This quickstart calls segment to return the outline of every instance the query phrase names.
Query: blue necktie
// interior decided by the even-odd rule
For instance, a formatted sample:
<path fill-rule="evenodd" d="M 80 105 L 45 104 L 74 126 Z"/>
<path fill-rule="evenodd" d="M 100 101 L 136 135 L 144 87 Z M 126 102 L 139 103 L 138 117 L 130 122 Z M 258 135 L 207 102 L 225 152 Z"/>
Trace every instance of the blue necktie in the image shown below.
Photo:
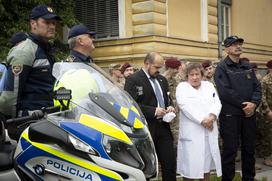
<path fill-rule="evenodd" d="M 153 82 L 154 86 L 155 94 L 160 107 L 163 108 L 165 108 L 165 106 L 164 102 L 163 97 L 156 81 L 156 79 L 152 78 L 149 79 Z"/>

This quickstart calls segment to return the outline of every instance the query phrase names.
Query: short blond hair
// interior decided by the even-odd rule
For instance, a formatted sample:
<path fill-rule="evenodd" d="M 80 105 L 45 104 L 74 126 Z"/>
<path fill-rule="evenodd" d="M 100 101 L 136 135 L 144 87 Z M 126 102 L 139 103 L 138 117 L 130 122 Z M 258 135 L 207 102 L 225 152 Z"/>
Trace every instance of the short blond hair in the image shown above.
<path fill-rule="evenodd" d="M 190 64 L 186 65 L 185 74 L 186 72 L 186 79 L 188 79 L 188 77 L 189 73 L 193 70 L 195 70 L 199 69 L 201 72 L 202 78 L 204 75 L 204 70 L 201 64 L 197 63 L 188 63 Z"/>

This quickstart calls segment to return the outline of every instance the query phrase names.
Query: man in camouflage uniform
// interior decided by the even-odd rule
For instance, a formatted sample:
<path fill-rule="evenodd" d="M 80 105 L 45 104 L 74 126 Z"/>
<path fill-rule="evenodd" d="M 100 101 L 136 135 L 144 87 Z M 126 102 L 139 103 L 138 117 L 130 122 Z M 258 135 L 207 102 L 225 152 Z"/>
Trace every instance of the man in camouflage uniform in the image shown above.
<path fill-rule="evenodd" d="M 215 86 L 214 78 L 215 68 L 211 61 L 209 60 L 205 60 L 204 62 L 203 60 L 202 66 L 204 69 L 204 77 L 203 79 L 210 82 Z"/>
<path fill-rule="evenodd" d="M 175 94 L 176 88 L 180 81 L 177 81 L 179 80 L 175 77 L 178 75 L 178 70 L 181 65 L 181 62 L 176 58 L 171 57 L 167 59 L 166 58 L 165 65 L 166 70 L 162 75 L 167 79 L 169 86 L 169 90 L 168 94 L 169 98 L 176 110 L 176 114 L 178 112 L 177 109 L 176 99 Z M 174 144 L 175 153 L 176 151 L 178 141 L 179 125 L 179 120 L 177 115 L 170 125 L 171 130 L 174 140 L 173 142 Z"/>
<path fill-rule="evenodd" d="M 262 130 L 263 131 L 260 131 L 258 136 L 259 140 L 259 144 L 257 146 L 257 150 L 258 156 L 263 157 L 264 157 L 264 164 L 272 167 L 272 60 L 271 60 L 266 63 L 268 70 L 268 74 L 263 78 L 261 82 L 262 86 L 262 103 L 260 109 L 260 113 L 261 117 L 258 128 Z"/>

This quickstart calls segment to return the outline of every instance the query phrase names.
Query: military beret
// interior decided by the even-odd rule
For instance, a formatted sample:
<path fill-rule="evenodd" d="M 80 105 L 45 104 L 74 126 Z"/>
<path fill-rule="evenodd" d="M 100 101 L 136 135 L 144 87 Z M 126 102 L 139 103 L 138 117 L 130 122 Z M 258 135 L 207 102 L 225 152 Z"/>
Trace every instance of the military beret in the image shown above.
<path fill-rule="evenodd" d="M 212 62 L 210 60 L 206 60 L 202 62 L 202 66 L 204 69 L 210 66 L 212 66 Z"/>
<path fill-rule="evenodd" d="M 240 38 L 237 36 L 231 36 L 227 37 L 224 41 L 224 46 L 227 47 L 231 46 L 232 44 L 236 42 L 240 42 L 243 43 L 244 41 L 244 39 Z"/>
<path fill-rule="evenodd" d="M 166 58 L 165 65 L 165 66 L 169 68 L 178 69 L 178 68 L 181 64 L 181 63 L 177 58 L 171 57 L 167 59 Z"/>
<path fill-rule="evenodd" d="M 127 63 L 127 62 L 123 64 L 120 69 L 121 73 L 123 74 L 127 68 L 132 67 L 129 63 Z"/>
<path fill-rule="evenodd" d="M 271 60 L 267 62 L 266 66 L 270 69 L 272 69 L 272 60 Z"/>

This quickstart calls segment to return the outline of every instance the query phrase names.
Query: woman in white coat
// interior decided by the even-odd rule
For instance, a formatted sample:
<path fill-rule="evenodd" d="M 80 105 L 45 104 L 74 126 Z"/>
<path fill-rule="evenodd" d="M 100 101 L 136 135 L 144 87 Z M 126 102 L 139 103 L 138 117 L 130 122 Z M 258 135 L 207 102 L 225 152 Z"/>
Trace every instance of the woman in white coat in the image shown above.
<path fill-rule="evenodd" d="M 218 142 L 218 134 L 217 119 L 222 106 L 213 84 L 207 81 L 202 81 L 203 75 L 203 69 L 200 64 L 190 63 L 186 69 L 186 73 L 187 81 L 179 83 L 176 90 L 176 97 L 180 112 L 179 137 L 177 155 L 177 172 L 181 174 L 184 178 L 184 180 L 199 179 L 205 181 L 209 181 L 210 171 L 215 169 L 218 177 L 222 175 L 220 154 Z"/>

